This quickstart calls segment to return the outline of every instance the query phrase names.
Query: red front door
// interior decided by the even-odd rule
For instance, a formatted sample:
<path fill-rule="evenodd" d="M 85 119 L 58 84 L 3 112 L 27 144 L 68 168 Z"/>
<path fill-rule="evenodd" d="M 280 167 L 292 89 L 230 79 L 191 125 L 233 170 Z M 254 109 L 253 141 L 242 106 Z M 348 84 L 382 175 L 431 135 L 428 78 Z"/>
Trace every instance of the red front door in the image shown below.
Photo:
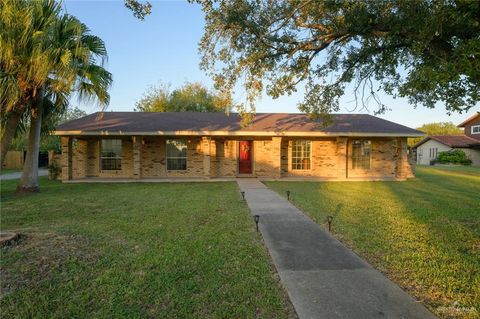
<path fill-rule="evenodd" d="M 239 174 L 251 174 L 252 172 L 252 141 L 240 141 L 239 144 Z"/>

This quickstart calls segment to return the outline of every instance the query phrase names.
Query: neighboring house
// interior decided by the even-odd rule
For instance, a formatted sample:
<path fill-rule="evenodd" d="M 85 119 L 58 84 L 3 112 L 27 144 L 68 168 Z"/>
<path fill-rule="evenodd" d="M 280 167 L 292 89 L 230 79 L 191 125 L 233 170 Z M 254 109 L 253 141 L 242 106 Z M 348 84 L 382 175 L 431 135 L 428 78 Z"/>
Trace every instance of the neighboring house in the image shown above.
<path fill-rule="evenodd" d="M 417 164 L 422 165 L 430 165 L 431 160 L 435 160 L 440 152 L 449 151 L 455 149 L 459 149 L 465 152 L 465 153 L 472 161 L 472 165 L 480 165 L 480 141 L 464 135 L 442 135 L 438 136 L 429 136 L 412 147 L 416 148 L 417 160 Z"/>
<path fill-rule="evenodd" d="M 416 149 L 417 159 L 417 164 L 422 165 L 430 165 L 431 160 L 435 159 L 439 152 L 449 151 L 455 149 L 461 149 L 472 161 L 472 165 L 480 166 L 480 112 L 476 112 L 473 116 L 457 126 L 464 128 L 464 135 L 442 135 L 430 136 L 419 142 L 411 148 Z"/>
<path fill-rule="evenodd" d="M 464 134 L 469 137 L 473 138 L 477 140 L 480 140 L 480 112 L 476 112 L 476 114 L 475 114 L 457 126 L 459 127 L 463 127 L 464 129 Z"/>
<path fill-rule="evenodd" d="M 319 120 L 313 120 L 303 114 L 258 113 L 248 127 L 241 128 L 239 114 L 209 113 L 174 113 L 105 112 L 94 114 L 60 125 L 54 134 L 62 136 L 62 180 L 94 179 L 101 180 L 118 178 L 133 180 L 147 179 L 256 177 L 264 179 L 295 178 L 316 178 L 328 180 L 365 179 L 405 179 L 413 176 L 413 169 L 407 156 L 407 138 L 425 135 L 416 130 L 369 115 L 351 114 L 334 114 L 332 124 L 324 128 Z"/>

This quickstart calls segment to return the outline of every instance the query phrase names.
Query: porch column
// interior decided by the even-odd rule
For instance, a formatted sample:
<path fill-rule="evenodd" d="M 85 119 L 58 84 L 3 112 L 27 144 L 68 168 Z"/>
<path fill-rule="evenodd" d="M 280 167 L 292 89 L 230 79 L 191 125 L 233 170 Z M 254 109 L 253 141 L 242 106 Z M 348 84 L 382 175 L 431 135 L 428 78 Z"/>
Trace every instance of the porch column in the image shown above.
<path fill-rule="evenodd" d="M 134 136 L 132 137 L 133 149 L 133 178 L 136 179 L 141 179 L 141 147 L 142 137 L 140 136 Z"/>
<path fill-rule="evenodd" d="M 202 145 L 203 161 L 203 165 L 204 177 L 206 178 L 210 178 L 211 176 L 211 161 L 210 148 L 210 144 L 211 138 L 207 136 L 203 136 L 202 139 Z"/>
<path fill-rule="evenodd" d="M 72 178 L 72 138 L 68 136 L 62 136 L 61 139 L 61 145 L 62 149 L 61 158 L 61 164 L 62 170 L 61 177 L 62 181 L 69 180 L 73 179 Z"/>
<path fill-rule="evenodd" d="M 281 149 L 282 137 L 272 137 L 272 164 L 273 178 L 281 178 Z"/>
<path fill-rule="evenodd" d="M 407 138 L 402 138 L 400 137 L 396 139 L 397 152 L 396 169 L 396 178 L 401 179 L 405 179 L 413 177 L 413 171 L 409 161 L 408 154 Z"/>
<path fill-rule="evenodd" d="M 337 137 L 336 141 L 336 145 L 337 167 L 337 179 L 344 179 L 348 178 L 348 138 L 346 137 Z"/>

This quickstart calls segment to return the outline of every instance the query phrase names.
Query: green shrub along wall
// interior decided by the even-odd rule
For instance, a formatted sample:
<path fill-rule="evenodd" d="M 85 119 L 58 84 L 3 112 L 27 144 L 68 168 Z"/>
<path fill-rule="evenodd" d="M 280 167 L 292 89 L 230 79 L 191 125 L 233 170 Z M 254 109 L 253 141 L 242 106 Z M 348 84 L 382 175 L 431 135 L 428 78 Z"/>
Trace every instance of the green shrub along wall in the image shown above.
<path fill-rule="evenodd" d="M 433 162 L 432 164 L 438 163 L 445 164 L 456 164 L 467 165 L 471 165 L 472 163 L 471 159 L 468 158 L 464 151 L 460 150 L 450 150 L 452 151 L 441 152 L 439 153 L 437 158 L 431 162 Z"/>

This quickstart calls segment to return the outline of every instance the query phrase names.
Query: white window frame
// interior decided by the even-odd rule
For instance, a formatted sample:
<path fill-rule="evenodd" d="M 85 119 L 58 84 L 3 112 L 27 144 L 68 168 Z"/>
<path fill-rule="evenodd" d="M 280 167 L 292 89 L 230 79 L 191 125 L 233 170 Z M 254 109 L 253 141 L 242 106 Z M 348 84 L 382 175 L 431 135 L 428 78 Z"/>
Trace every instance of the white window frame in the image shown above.
<path fill-rule="evenodd" d="M 165 146 L 166 162 L 166 169 L 169 171 L 186 171 L 188 166 L 188 159 L 187 161 L 188 153 L 188 143 L 186 140 L 182 139 L 167 139 L 166 142 Z M 185 145 L 185 156 L 169 156 L 168 151 L 168 145 L 170 141 L 175 142 L 183 142 Z M 169 159 L 176 159 L 174 160 L 184 159 L 185 161 L 185 168 L 183 169 L 179 169 L 169 168 Z"/>
<path fill-rule="evenodd" d="M 292 155 L 291 169 L 295 171 L 307 171 L 312 169 L 312 144 L 311 140 L 293 140 L 292 143 Z M 303 155 L 299 156 L 301 157 L 293 155 L 295 154 L 294 148 L 295 150 L 295 143 L 301 143 L 299 142 L 308 144 L 308 157 L 304 157 Z M 297 158 L 301 161 L 305 159 L 308 159 L 308 168 L 296 168 L 294 165 L 294 159 L 298 159 Z M 302 149 L 301 153 L 305 152 Z M 299 165 L 303 166 L 302 164 Z"/>
<path fill-rule="evenodd" d="M 480 134 L 480 125 L 472 125 L 471 128 L 471 134 L 474 135 Z M 474 132 L 474 128 L 477 129 L 479 130 L 476 132 Z"/>
<path fill-rule="evenodd" d="M 100 144 L 100 170 L 103 171 L 119 171 L 122 169 L 122 165 L 123 155 L 122 157 L 123 144 L 122 139 L 101 139 Z M 102 145 L 104 141 L 114 141 L 119 142 L 120 146 L 120 151 L 119 155 L 111 156 L 104 156 L 103 153 L 103 145 Z M 103 160 L 120 160 L 120 162 L 119 167 L 113 168 L 105 168 L 103 165 Z"/>

